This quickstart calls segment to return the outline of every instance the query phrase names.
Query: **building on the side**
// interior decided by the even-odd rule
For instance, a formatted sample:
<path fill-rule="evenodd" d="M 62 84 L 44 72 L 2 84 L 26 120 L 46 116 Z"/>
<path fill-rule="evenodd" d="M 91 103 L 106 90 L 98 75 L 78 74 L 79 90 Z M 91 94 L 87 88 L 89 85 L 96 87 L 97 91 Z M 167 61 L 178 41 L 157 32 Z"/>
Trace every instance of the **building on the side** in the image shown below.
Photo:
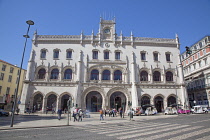
<path fill-rule="evenodd" d="M 6 110 L 11 111 L 14 100 L 14 96 L 16 92 L 17 88 L 17 85 L 20 72 L 20 68 L 16 66 L 2 60 L 0 60 L 0 108 L 4 108 Z M 25 78 L 26 70 L 22 69 L 19 86 L 17 97 L 17 101 L 20 101 L 21 94 L 22 92 L 23 82 Z"/>
<path fill-rule="evenodd" d="M 187 54 L 187 50 L 181 55 L 184 73 L 184 78 L 186 82 L 186 86 L 189 99 L 189 103 L 191 107 L 195 105 L 200 105 L 205 107 L 209 107 L 210 105 L 210 56 L 210 36 L 206 36 L 188 48 L 190 50 Z"/>
<path fill-rule="evenodd" d="M 112 20 L 105 20 L 100 18 L 99 30 L 97 34 L 92 31 L 92 35 L 85 35 L 82 31 L 80 35 L 38 35 L 37 31 L 34 33 L 30 58 L 28 64 L 27 73 L 21 100 L 21 112 L 26 108 L 38 110 L 45 112 L 47 107 L 48 110 L 61 108 L 63 109 L 67 108 L 67 100 L 71 98 L 75 106 L 95 112 L 101 108 L 106 109 L 114 108 L 118 109 L 125 106 L 125 110 L 128 109 L 128 103 L 131 102 L 133 108 L 147 104 L 155 105 L 159 113 L 169 105 L 178 103 L 187 106 L 187 96 L 183 78 L 182 67 L 180 59 L 180 47 L 178 35 L 173 39 L 136 37 L 131 32 L 131 36 L 123 36 L 122 31 L 118 37 L 116 30 L 116 25 L 115 18 Z"/>

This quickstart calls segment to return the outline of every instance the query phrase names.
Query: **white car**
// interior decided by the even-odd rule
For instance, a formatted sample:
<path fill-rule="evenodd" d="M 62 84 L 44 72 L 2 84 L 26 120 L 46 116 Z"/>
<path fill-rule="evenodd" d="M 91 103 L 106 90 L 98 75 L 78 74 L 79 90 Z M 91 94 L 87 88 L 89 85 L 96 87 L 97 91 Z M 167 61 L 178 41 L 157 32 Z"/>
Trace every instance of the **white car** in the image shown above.
<path fill-rule="evenodd" d="M 176 108 L 172 107 L 168 107 L 165 109 L 165 113 L 163 114 L 168 115 L 178 114 L 177 113 L 177 112 Z"/>
<path fill-rule="evenodd" d="M 196 114 L 203 113 L 208 113 L 208 109 L 205 107 L 197 106 L 193 106 L 193 109 L 192 107 L 191 112 Z"/>

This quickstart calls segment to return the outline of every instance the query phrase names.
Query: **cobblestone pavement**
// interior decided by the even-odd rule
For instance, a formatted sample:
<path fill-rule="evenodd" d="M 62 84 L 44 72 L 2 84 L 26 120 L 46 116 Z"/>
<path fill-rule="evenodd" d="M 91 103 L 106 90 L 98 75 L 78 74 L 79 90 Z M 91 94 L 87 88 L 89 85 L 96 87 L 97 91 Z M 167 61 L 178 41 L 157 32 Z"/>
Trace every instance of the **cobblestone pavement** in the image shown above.
<path fill-rule="evenodd" d="M 1 127 L 0 135 L 0 139 L 20 140 L 25 139 L 88 139 L 104 139 L 108 140 L 115 139 L 135 139 L 142 140 L 140 139 L 149 140 L 166 140 L 164 139 L 179 140 L 185 139 L 194 140 L 210 140 L 210 114 L 204 114 L 182 115 L 172 115 L 142 116 L 134 116 L 133 120 L 130 121 L 130 118 L 126 116 L 126 118 L 122 119 L 118 117 L 106 117 L 104 121 L 99 121 L 99 114 L 95 114 L 90 118 L 84 118 L 84 122 L 69 122 L 72 124 L 69 126 L 64 126 L 66 122 L 65 116 L 62 117 L 64 118 L 60 121 L 56 119 L 56 115 L 52 116 L 48 115 L 53 121 L 65 123 L 62 125 L 54 125 L 58 123 L 53 123 L 54 127 L 46 126 L 46 122 L 44 127 L 33 128 L 30 126 L 26 129 L 21 128 L 17 123 L 13 126 L 16 126 L 15 129 L 4 129 Z M 34 119 L 34 123 L 41 121 L 38 119 Z M 42 117 L 38 114 L 37 118 Z M 4 128 L 8 128 L 5 125 Z M 31 120 L 33 118 L 30 116 Z"/>

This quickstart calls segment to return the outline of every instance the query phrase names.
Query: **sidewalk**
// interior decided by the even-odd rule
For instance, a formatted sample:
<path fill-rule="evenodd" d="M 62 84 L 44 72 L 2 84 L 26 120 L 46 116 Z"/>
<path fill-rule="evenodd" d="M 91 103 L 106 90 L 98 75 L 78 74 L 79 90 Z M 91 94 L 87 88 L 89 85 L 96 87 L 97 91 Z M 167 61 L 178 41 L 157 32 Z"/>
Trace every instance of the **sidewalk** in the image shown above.
<path fill-rule="evenodd" d="M 10 127 L 10 121 L 11 117 L 0 117 L 0 130 L 17 129 L 37 128 L 44 127 L 52 127 L 67 126 L 67 114 L 62 114 L 62 116 L 61 120 L 58 120 L 57 118 L 57 114 L 29 114 L 31 115 L 25 114 L 21 114 L 23 115 L 15 115 L 14 123 L 13 127 Z M 69 125 L 72 126 L 94 125 L 104 124 L 108 124 L 121 123 L 133 121 L 142 121 L 154 119 L 164 118 L 168 118 L 177 117 L 177 115 L 163 115 L 161 114 L 149 116 L 134 116 L 130 121 L 130 117 L 126 115 L 125 114 L 124 118 L 120 118 L 120 116 L 115 117 L 111 117 L 107 116 L 103 118 L 105 119 L 102 121 L 99 120 L 99 113 L 97 113 L 91 114 L 90 113 L 91 117 L 89 118 L 83 118 L 83 121 L 81 122 L 73 122 L 73 118 L 72 116 L 70 121 L 69 119 Z M 5 125 L 1 125 L 2 123 L 1 121 L 7 122 L 3 124 Z"/>

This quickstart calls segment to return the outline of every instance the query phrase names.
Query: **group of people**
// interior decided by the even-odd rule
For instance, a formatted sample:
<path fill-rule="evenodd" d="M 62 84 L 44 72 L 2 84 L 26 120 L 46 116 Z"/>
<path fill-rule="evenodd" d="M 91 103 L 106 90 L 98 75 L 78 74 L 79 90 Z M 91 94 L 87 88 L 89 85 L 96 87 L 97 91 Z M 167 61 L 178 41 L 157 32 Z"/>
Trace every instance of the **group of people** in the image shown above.
<path fill-rule="evenodd" d="M 106 117 L 106 115 L 109 115 L 109 117 L 117 117 L 118 114 L 120 114 L 120 117 L 123 118 L 124 116 L 123 115 L 124 113 L 123 108 L 119 108 L 117 112 L 117 109 L 113 108 L 113 109 L 106 110 L 105 108 L 105 110 L 101 109 L 99 110 L 100 116 L 100 120 L 104 120 L 103 115 Z"/>
<path fill-rule="evenodd" d="M 82 109 L 76 108 L 75 108 L 72 113 L 72 117 L 74 118 L 74 122 L 76 121 L 80 122 L 78 121 L 82 121 L 82 118 L 84 118 L 84 111 Z M 62 110 L 60 109 L 59 108 L 57 112 L 58 116 L 58 120 L 62 119 L 61 118 Z M 68 110 L 64 109 L 64 113 L 67 113 L 67 111 Z"/>

